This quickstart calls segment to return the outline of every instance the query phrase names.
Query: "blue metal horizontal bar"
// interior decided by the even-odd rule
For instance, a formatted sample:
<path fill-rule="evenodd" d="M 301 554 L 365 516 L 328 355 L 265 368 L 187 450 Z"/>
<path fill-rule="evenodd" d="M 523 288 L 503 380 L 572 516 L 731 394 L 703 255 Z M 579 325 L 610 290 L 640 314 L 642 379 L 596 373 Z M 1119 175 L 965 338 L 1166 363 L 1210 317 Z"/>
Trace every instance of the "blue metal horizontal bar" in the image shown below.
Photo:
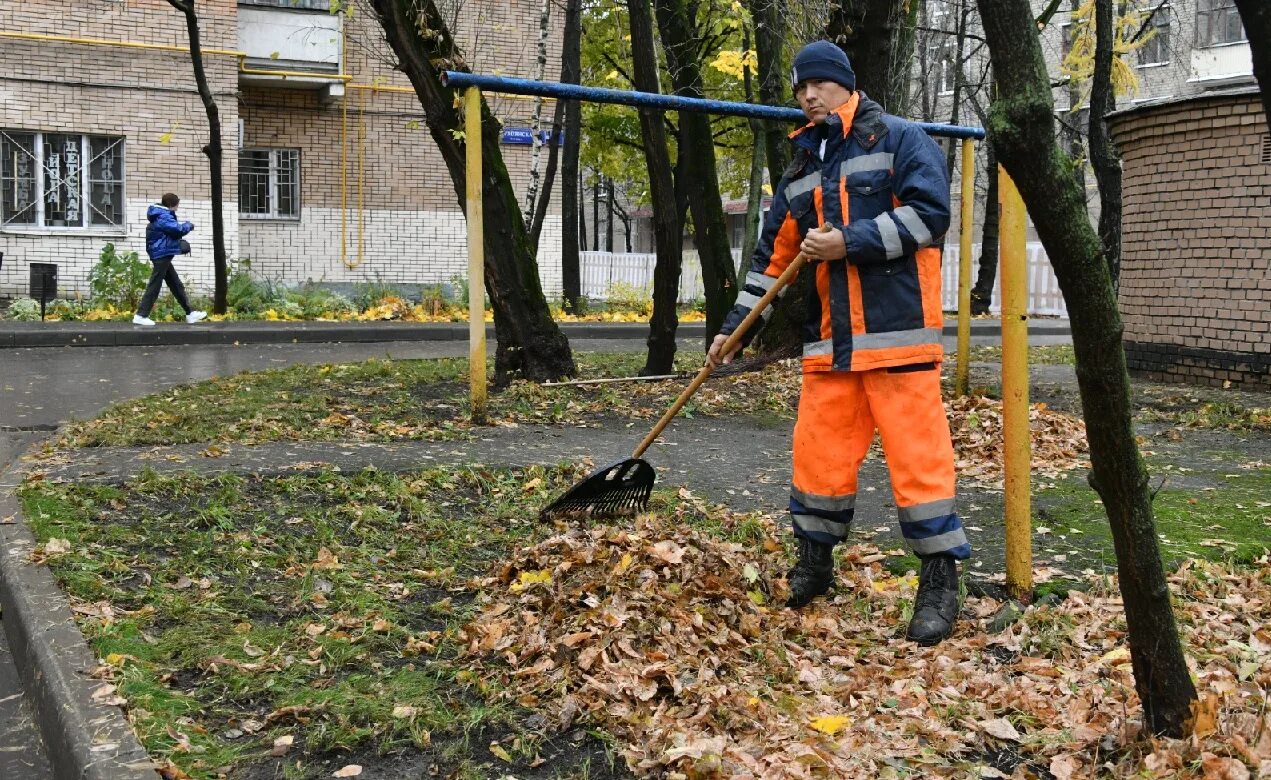
<path fill-rule="evenodd" d="M 455 71 L 443 71 L 442 83 L 455 88 L 477 87 L 489 92 L 537 96 L 626 105 L 641 108 L 696 111 L 706 113 L 775 120 L 804 124 L 806 119 L 802 111 L 795 108 L 705 99 L 541 81 L 494 76 Z M 915 123 L 929 134 L 948 137 L 982 139 L 986 132 L 980 128 L 928 123 Z"/>

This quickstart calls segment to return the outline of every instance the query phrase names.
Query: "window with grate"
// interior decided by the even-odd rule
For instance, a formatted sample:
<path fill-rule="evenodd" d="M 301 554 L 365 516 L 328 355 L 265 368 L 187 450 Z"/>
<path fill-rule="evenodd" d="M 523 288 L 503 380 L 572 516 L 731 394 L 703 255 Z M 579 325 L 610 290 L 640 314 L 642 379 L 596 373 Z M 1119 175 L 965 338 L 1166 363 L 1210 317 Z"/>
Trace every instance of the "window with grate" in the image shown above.
<path fill-rule="evenodd" d="M 300 151 L 295 149 L 242 149 L 239 156 L 239 212 L 242 217 L 296 219 L 300 214 Z"/>
<path fill-rule="evenodd" d="M 1265 164 L 1271 164 L 1271 134 L 1266 134 L 1262 136 L 1261 162 Z"/>
<path fill-rule="evenodd" d="M 125 225 L 124 139 L 120 137 L 0 130 L 0 226 L 18 227 L 84 229 L 94 227 L 121 228 Z"/>
<path fill-rule="evenodd" d="M 1198 0 L 1197 8 L 1196 43 L 1198 47 L 1203 47 L 1245 41 L 1246 37 L 1234 0 Z"/>
<path fill-rule="evenodd" d="M 1170 38 L 1172 11 L 1169 5 L 1162 4 L 1154 9 L 1150 7 L 1144 7 L 1141 11 L 1145 14 L 1151 14 L 1150 24 L 1152 36 L 1138 49 L 1138 60 L 1140 65 L 1164 64 L 1170 62 Z"/>

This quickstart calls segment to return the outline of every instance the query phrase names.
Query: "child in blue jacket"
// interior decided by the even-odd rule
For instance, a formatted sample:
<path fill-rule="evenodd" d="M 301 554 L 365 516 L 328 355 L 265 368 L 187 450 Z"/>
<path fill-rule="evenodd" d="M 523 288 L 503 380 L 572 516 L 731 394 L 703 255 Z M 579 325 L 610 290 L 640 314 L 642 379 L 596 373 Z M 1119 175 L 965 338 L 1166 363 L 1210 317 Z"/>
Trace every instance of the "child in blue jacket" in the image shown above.
<path fill-rule="evenodd" d="M 196 323 L 206 318 L 206 313 L 192 308 L 186 295 L 184 287 L 173 264 L 175 255 L 189 253 L 188 244 L 182 238 L 194 229 L 193 222 L 178 222 L 175 211 L 179 203 L 178 195 L 167 193 L 162 196 L 160 203 L 149 206 L 147 214 L 147 252 L 153 265 L 153 270 L 137 312 L 132 320 L 134 325 L 152 327 L 156 323 L 148 317 L 165 281 L 173 295 L 186 312 L 186 323 Z"/>

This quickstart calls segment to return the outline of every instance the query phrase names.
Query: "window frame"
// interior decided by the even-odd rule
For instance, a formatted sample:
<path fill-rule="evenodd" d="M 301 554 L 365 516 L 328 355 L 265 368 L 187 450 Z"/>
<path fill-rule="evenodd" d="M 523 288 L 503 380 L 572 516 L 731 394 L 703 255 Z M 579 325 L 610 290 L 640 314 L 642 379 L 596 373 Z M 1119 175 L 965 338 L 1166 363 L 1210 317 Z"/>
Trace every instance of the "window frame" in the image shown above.
<path fill-rule="evenodd" d="M 1195 28 L 1195 48 L 1211 48 L 1235 45 L 1248 42 L 1248 32 L 1244 27 L 1234 0 L 1199 0 L 1196 5 Z M 1221 13 L 1224 18 L 1229 18 L 1233 13 L 1240 22 L 1240 29 L 1243 37 L 1236 39 L 1216 41 L 1207 38 L 1213 27 L 1213 17 Z M 1201 35 L 1206 34 L 1207 39 L 1202 42 Z M 1205 22 L 1202 26 L 1202 17 Z"/>
<path fill-rule="evenodd" d="M 1167 3 L 1160 6 L 1152 20 L 1152 27 L 1155 31 L 1153 38 L 1137 49 L 1138 68 L 1147 68 L 1165 66 L 1172 63 L 1172 51 L 1169 45 L 1173 35 L 1173 8 L 1172 4 Z M 1141 56 L 1151 46 L 1162 58 L 1144 62 Z M 1164 46 L 1161 46 L 1161 29 L 1166 31 L 1165 35 Z M 1143 9 L 1147 14 L 1152 12 L 1151 6 Z M 1160 23 L 1160 19 L 1164 19 L 1164 24 Z"/>
<path fill-rule="evenodd" d="M 94 234 L 127 235 L 127 136 L 95 133 L 55 132 L 0 127 L 0 136 L 7 136 L 14 145 L 18 136 L 31 136 L 32 142 L 30 156 L 34 163 L 32 203 L 33 211 L 31 221 L 7 221 L 0 213 L 0 231 L 11 233 L 30 232 L 51 232 L 73 234 Z M 78 180 L 76 190 L 79 197 L 79 224 L 61 225 L 47 225 L 48 164 L 45 152 L 46 136 L 66 136 L 79 139 Z M 93 223 L 93 183 L 105 181 L 93 177 L 92 165 L 98 158 L 119 149 L 118 159 L 120 170 L 113 181 L 119 184 L 119 222 Z M 97 156 L 92 155 L 93 142 L 97 138 L 107 143 L 105 147 Z M 15 171 L 14 182 L 16 187 L 17 176 Z"/>
<path fill-rule="evenodd" d="M 238 213 L 240 219 L 259 221 L 272 221 L 299 222 L 303 212 L 301 203 L 302 183 L 301 149 L 297 147 L 252 147 L 244 146 L 239 151 L 239 195 Z M 268 209 L 265 213 L 243 211 L 242 194 L 245 190 L 242 180 L 243 173 L 242 156 L 249 153 L 264 153 L 268 154 L 267 191 Z M 294 214 L 279 214 L 279 173 L 281 169 L 280 153 L 291 153 L 294 157 L 294 181 L 293 188 Z"/>

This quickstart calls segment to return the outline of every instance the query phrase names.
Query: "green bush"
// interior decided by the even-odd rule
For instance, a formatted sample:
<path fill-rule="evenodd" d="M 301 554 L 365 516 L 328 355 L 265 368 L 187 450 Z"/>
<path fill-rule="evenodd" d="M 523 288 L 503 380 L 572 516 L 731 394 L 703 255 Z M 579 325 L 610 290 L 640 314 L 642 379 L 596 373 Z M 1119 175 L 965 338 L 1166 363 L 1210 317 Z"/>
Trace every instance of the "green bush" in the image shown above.
<path fill-rule="evenodd" d="M 118 309 L 131 310 L 136 309 L 151 273 L 150 263 L 140 259 L 136 251 L 119 253 L 113 243 L 107 243 L 101 251 L 99 259 L 89 275 L 90 299 L 95 307 L 113 306 Z"/>
<path fill-rule="evenodd" d="M 277 305 L 284 297 L 281 292 L 268 282 L 257 279 L 251 272 L 249 260 L 244 259 L 234 267 L 227 283 L 227 305 L 239 314 L 255 315 Z"/>
<path fill-rule="evenodd" d="M 345 296 L 310 283 L 286 293 L 287 302 L 298 305 L 303 316 L 307 318 L 345 314 L 353 314 L 357 312 L 355 304 Z"/>
<path fill-rule="evenodd" d="M 38 301 L 30 298 L 19 298 L 12 302 L 7 311 L 7 317 L 12 320 L 21 321 L 32 321 L 40 319 L 40 305 Z"/>
<path fill-rule="evenodd" d="M 606 302 L 609 310 L 617 310 L 630 311 L 646 315 L 651 314 L 653 305 L 651 291 L 626 282 L 617 281 L 609 284 L 606 291 Z"/>

